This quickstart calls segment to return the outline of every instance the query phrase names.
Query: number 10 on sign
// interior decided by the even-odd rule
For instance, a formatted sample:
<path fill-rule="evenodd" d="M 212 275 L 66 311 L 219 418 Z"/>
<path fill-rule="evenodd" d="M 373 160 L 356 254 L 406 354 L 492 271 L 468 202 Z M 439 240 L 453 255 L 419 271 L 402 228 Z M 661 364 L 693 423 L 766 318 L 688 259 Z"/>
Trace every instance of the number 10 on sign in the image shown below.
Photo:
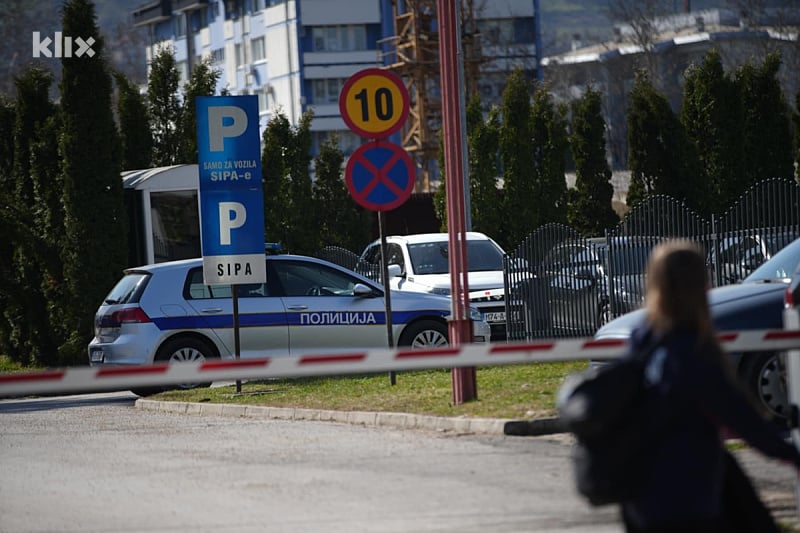
<path fill-rule="evenodd" d="M 345 122 L 351 130 L 363 137 L 374 139 L 387 137 L 401 128 L 409 113 L 409 98 L 407 90 L 401 79 L 390 71 L 374 68 L 360 71 L 349 78 L 342 89 L 339 99 L 340 112 Z"/>

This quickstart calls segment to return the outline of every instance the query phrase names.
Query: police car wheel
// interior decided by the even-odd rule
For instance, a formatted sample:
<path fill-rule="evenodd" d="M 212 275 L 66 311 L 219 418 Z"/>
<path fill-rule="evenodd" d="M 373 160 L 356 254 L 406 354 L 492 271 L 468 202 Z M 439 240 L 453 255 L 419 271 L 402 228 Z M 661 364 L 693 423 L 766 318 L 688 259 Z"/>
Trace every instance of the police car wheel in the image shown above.
<path fill-rule="evenodd" d="M 447 327 L 444 324 L 430 320 L 425 320 L 409 325 L 403 332 L 398 343 L 402 346 L 408 346 L 412 348 L 430 348 L 444 346 L 449 344 Z"/>
<path fill-rule="evenodd" d="M 217 358 L 212 348 L 205 342 L 199 339 L 191 337 L 177 337 L 166 342 L 159 350 L 155 358 L 157 362 L 167 362 L 171 363 L 182 362 L 199 362 L 204 360 Z M 188 389 L 203 387 L 209 387 L 212 383 L 189 383 L 181 384 L 173 388 Z"/>

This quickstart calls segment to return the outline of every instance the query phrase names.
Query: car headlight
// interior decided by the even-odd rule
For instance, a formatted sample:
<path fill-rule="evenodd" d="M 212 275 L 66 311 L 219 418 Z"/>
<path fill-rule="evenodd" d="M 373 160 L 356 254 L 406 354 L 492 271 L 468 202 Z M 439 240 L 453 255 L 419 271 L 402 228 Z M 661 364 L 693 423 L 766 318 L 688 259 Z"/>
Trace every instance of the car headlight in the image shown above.
<path fill-rule="evenodd" d="M 450 288 L 441 288 L 434 287 L 430 288 L 430 293 L 435 294 L 448 296 L 452 293 L 451 292 Z"/>
<path fill-rule="evenodd" d="M 483 320 L 483 316 L 481 312 L 476 308 L 472 307 L 470 307 L 470 319 L 474 321 L 481 321 Z"/>

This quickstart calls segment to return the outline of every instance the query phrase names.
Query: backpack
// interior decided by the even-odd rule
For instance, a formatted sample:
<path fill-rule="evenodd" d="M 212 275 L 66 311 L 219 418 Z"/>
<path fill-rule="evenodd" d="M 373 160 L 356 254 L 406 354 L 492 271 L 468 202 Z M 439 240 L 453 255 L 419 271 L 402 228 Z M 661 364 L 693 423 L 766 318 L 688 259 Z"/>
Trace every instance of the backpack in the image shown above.
<path fill-rule="evenodd" d="M 577 491 L 595 506 L 620 503 L 636 495 L 647 479 L 652 462 L 653 445 L 662 433 L 664 424 L 648 407 L 644 376 L 649 356 L 657 347 L 658 343 L 647 343 L 637 354 L 582 373 L 569 375 L 560 389 L 557 401 L 559 417 L 564 428 L 576 437 L 571 457 Z"/>

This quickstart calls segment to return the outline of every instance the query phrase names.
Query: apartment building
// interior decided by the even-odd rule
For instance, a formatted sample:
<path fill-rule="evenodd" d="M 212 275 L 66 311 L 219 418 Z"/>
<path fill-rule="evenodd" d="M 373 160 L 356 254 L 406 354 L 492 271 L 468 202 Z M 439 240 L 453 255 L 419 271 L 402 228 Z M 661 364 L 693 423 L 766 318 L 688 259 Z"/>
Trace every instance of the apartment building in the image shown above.
<path fill-rule="evenodd" d="M 294 125 L 308 108 L 313 108 L 314 118 L 312 125 L 314 154 L 330 132 L 337 132 L 344 153 L 351 152 L 364 141 L 348 130 L 339 113 L 338 99 L 341 88 L 348 77 L 365 68 L 394 64 L 398 61 L 417 61 L 435 64 L 437 58 L 423 57 L 408 58 L 408 40 L 401 44 L 396 37 L 405 23 L 417 24 L 414 30 L 420 35 L 435 31 L 435 0 L 157 0 L 137 7 L 133 12 L 134 25 L 147 28 L 148 43 L 146 54 L 149 61 L 162 46 L 172 46 L 184 81 L 194 65 L 208 55 L 221 73 L 217 89 L 234 95 L 251 94 L 258 95 L 262 129 L 279 109 Z M 478 87 L 486 102 L 499 101 L 507 73 L 521 65 L 533 79 L 538 74 L 536 14 L 537 0 L 462 0 L 462 7 L 474 23 L 468 30 L 481 37 L 480 46 L 485 59 L 481 60 Z M 436 98 L 439 89 L 433 88 L 419 98 Z"/>

